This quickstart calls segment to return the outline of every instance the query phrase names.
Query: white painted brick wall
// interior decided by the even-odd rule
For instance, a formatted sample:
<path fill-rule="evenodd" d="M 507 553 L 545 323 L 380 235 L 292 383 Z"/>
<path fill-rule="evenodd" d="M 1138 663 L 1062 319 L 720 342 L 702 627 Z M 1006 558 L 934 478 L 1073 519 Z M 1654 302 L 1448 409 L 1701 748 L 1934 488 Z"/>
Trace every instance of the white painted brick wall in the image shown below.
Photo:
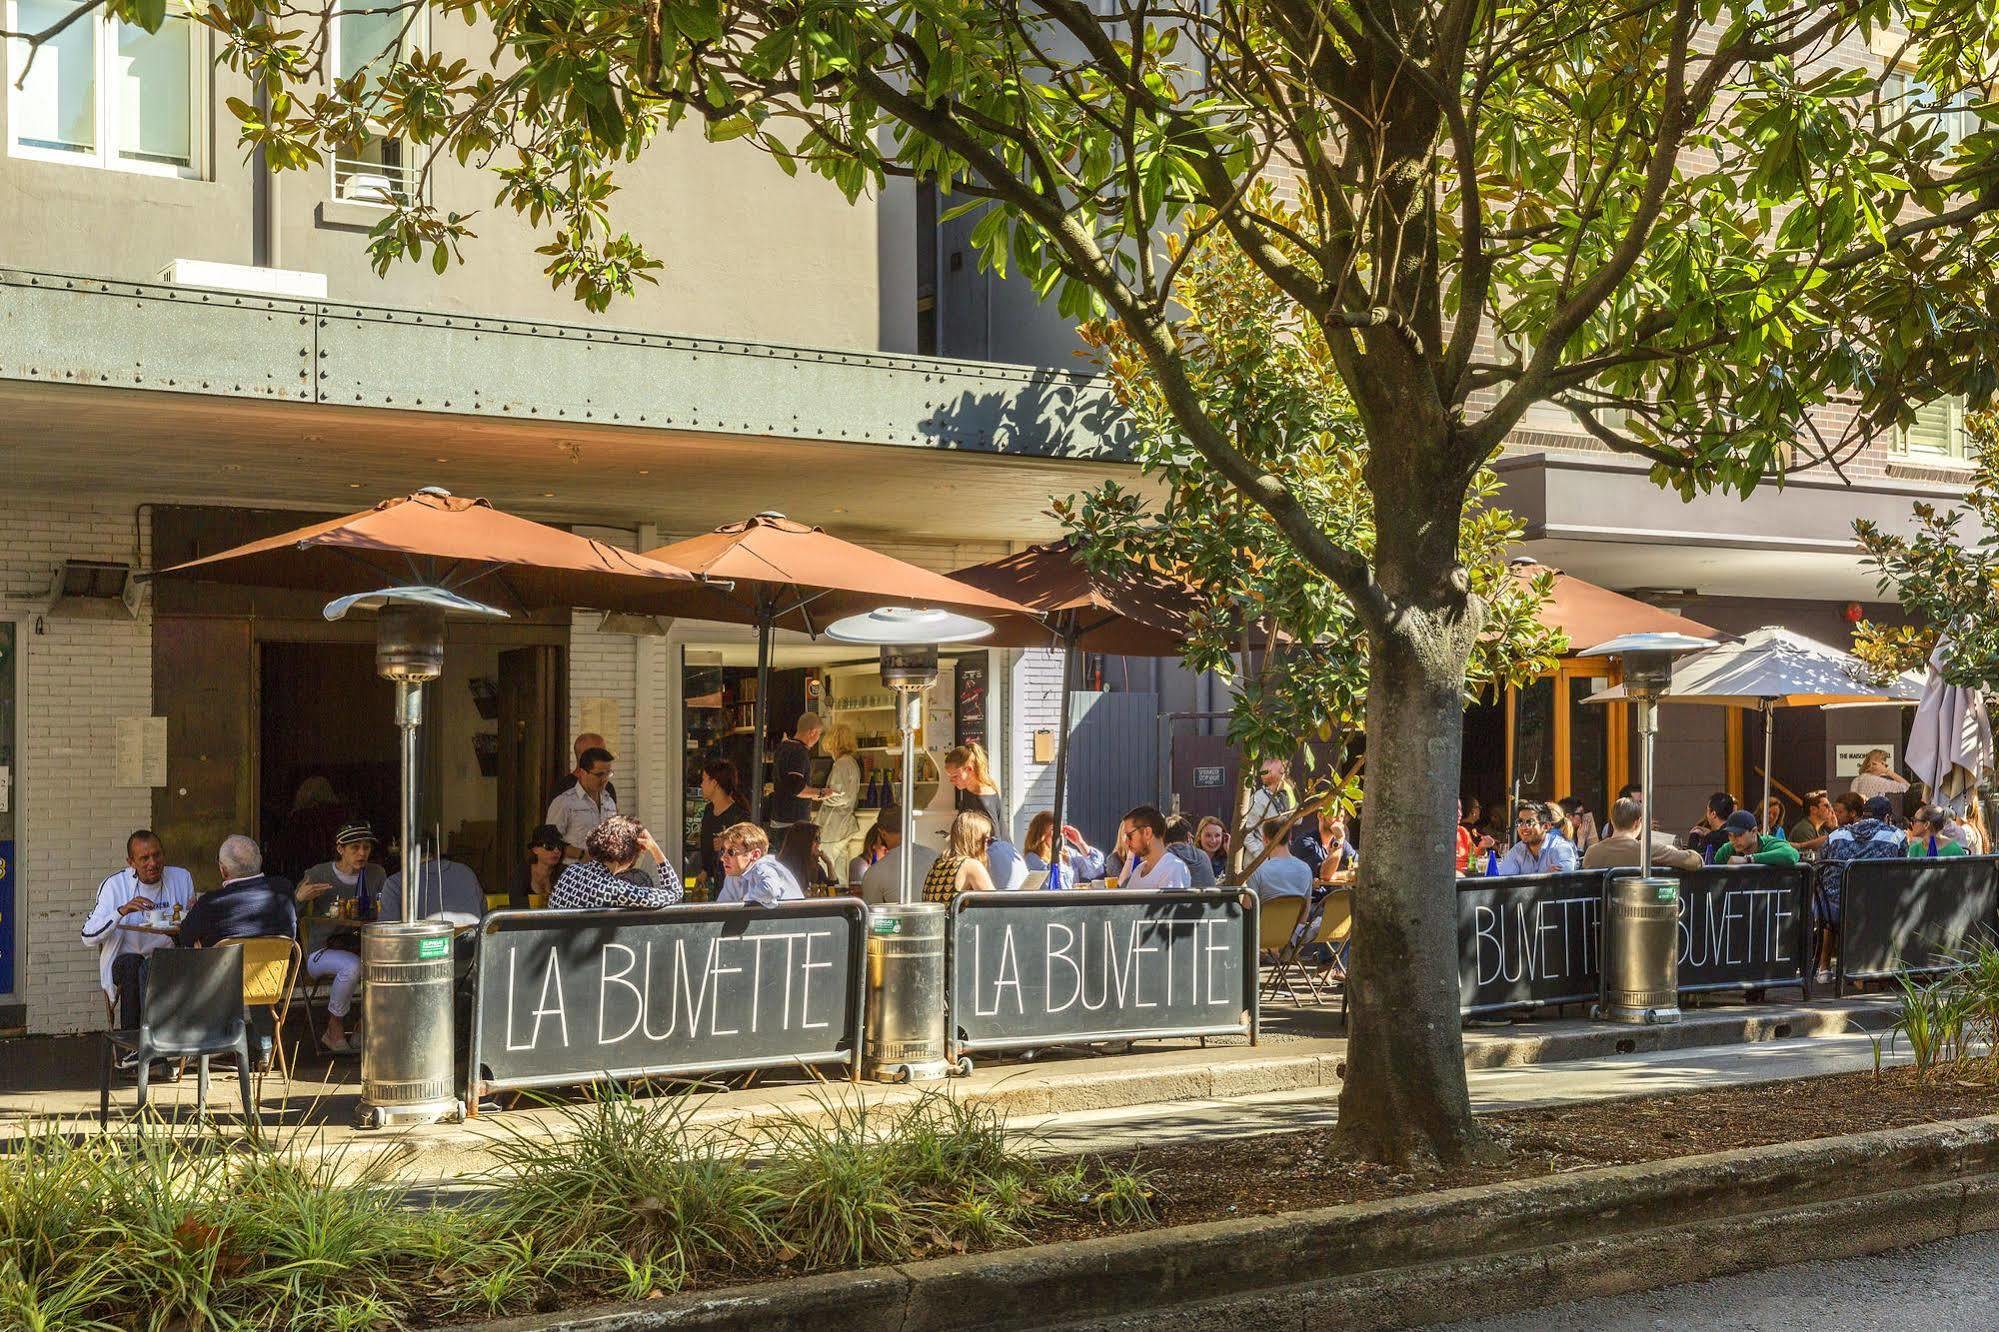
<path fill-rule="evenodd" d="M 131 503 L 88 504 L 0 497 L 0 617 L 14 620 L 25 667 L 17 737 L 21 770 L 14 774 L 17 846 L 18 989 L 27 1007 L 31 1031 L 63 1032 L 102 1028 L 104 1020 L 95 951 L 81 944 L 78 932 L 103 877 L 122 865 L 125 834 L 151 822 L 151 789 L 115 786 L 113 735 L 117 718 L 151 713 L 150 613 L 143 607 L 138 621 L 49 617 L 36 623 L 54 566 L 66 557 L 146 562 Z"/>
<path fill-rule="evenodd" d="M 616 702 L 619 733 L 610 743 L 617 757 L 616 776 L 621 809 L 638 817 L 650 827 L 666 827 L 661 754 L 666 737 L 638 734 L 638 640 L 632 635 L 598 633 L 602 616 L 596 612 L 579 612 L 573 615 L 568 668 L 569 692 L 569 730 L 563 741 L 565 748 L 582 729 L 583 699 L 608 698 Z M 636 548 L 635 534 L 629 530 L 578 527 L 578 533 L 624 549 Z"/>
<path fill-rule="evenodd" d="M 1055 763 L 1035 763 L 1033 740 L 1035 730 L 1059 731 L 1062 654 L 1054 649 L 1030 649 L 1012 654 L 1008 739 L 1017 794 L 1012 796 L 1011 815 L 1016 841 L 1025 839 L 1027 826 L 1036 811 L 1053 807 Z"/>

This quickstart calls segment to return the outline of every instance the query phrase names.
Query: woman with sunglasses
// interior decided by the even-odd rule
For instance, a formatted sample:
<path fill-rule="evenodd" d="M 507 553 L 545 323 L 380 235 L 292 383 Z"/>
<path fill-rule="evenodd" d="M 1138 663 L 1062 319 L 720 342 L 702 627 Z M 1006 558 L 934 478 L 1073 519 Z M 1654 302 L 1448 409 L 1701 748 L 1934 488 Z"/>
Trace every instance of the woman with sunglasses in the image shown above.
<path fill-rule="evenodd" d="M 989 867 L 988 853 L 994 839 L 992 822 L 983 812 L 968 810 L 957 814 L 950 827 L 946 851 L 930 868 L 923 885 L 923 898 L 926 902 L 949 903 L 960 893 L 970 891 L 995 891 L 995 885 Z"/>
<path fill-rule="evenodd" d="M 565 844 L 559 829 L 550 823 L 536 827 L 529 839 L 525 861 L 517 866 L 509 891 L 509 906 L 513 909 L 525 909 L 533 906 L 536 897 L 545 904 L 561 874 L 564 861 Z"/>

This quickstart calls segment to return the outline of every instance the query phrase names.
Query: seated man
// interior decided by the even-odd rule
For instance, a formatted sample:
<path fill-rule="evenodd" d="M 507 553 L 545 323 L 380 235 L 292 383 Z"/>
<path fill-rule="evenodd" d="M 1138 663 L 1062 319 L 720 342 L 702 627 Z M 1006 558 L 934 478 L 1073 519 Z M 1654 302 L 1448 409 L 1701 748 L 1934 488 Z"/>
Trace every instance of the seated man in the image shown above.
<path fill-rule="evenodd" d="M 1264 902 L 1284 897 L 1296 897 L 1310 900 L 1313 892 L 1313 871 L 1309 864 L 1292 853 L 1292 846 L 1283 837 L 1285 817 L 1274 817 L 1266 820 L 1260 831 L 1263 842 L 1270 847 L 1269 855 L 1250 874 L 1247 885 Z"/>
<path fill-rule="evenodd" d="M 1864 801 L 1862 818 L 1831 833 L 1820 852 L 1820 867 L 1814 891 L 1814 925 L 1821 932 L 1815 981 L 1831 981 L 1832 954 L 1840 917 L 1840 901 L 1847 864 L 1855 860 L 1898 858 L 1905 854 L 1906 843 L 1901 831 L 1891 824 L 1892 806 L 1886 797 L 1876 796 Z"/>
<path fill-rule="evenodd" d="M 1496 873 L 1502 876 L 1572 872 L 1578 867 L 1574 846 L 1553 830 L 1551 817 L 1545 806 L 1536 801 L 1522 801 L 1516 810 L 1515 828 L 1517 839 L 1500 860 Z"/>
<path fill-rule="evenodd" d="M 878 826 L 882 826 L 886 853 L 866 869 L 861 882 L 861 897 L 871 905 L 893 904 L 899 900 L 901 866 L 905 860 L 911 861 L 912 900 L 921 900 L 922 884 L 939 856 L 939 852 L 919 843 L 903 845 L 900 830 L 900 811 L 894 807 L 884 807 L 878 816 Z"/>
<path fill-rule="evenodd" d="M 216 888 L 198 895 L 180 926 L 177 942 L 180 947 L 211 947 L 228 940 L 260 937 L 295 938 L 297 933 L 297 905 L 292 884 L 282 877 L 264 873 L 262 851 L 255 839 L 238 833 L 225 838 L 217 851 L 222 883 Z M 259 1063 L 268 1060 L 273 1040 L 268 1009 L 256 1008 L 251 1015 Z"/>
<path fill-rule="evenodd" d="M 1188 865 L 1191 888 L 1214 887 L 1217 882 L 1211 857 L 1194 845 L 1194 824 L 1183 815 L 1175 815 L 1168 819 L 1166 837 L 1167 851 Z"/>
<path fill-rule="evenodd" d="M 179 929 L 178 944 L 183 947 L 211 947 L 226 940 L 256 937 L 296 937 L 297 915 L 293 886 L 285 879 L 262 872 L 262 851 L 254 839 L 240 833 L 225 838 L 217 851 L 222 882 L 218 888 L 197 895 Z"/>
<path fill-rule="evenodd" d="M 117 1005 L 117 1027 L 129 1031 L 140 1026 L 143 964 L 148 953 L 173 944 L 172 936 L 129 928 L 144 921 L 144 913 L 156 908 L 188 909 L 194 899 L 192 877 L 184 868 L 166 866 L 161 839 L 149 829 L 131 832 L 126 843 L 127 867 L 111 875 L 100 886 L 95 904 L 81 931 L 82 941 L 99 951 L 100 985 L 108 1001 Z"/>
<path fill-rule="evenodd" d="M 784 900 L 802 900 L 805 894 L 796 879 L 786 867 L 769 854 L 768 834 L 757 825 L 745 822 L 728 827 L 718 836 L 717 843 L 726 878 L 715 900 L 719 904 L 738 903 L 768 906 Z"/>
<path fill-rule="evenodd" d="M 1642 800 L 1626 797 L 1614 802 L 1611 813 L 1611 835 L 1596 842 L 1583 855 L 1580 866 L 1586 870 L 1641 865 L 1640 835 L 1649 837 L 1651 845 L 1651 863 L 1655 868 L 1674 869 L 1698 869 L 1704 864 L 1699 853 L 1676 845 L 1668 835 L 1654 831 L 1644 832 L 1645 812 Z"/>
<path fill-rule="evenodd" d="M 485 914 L 484 891 L 475 873 L 464 864 L 440 858 L 426 858 L 418 865 L 415 919 L 445 919 L 454 924 L 476 924 Z M 385 921 L 403 920 L 404 875 L 399 871 L 388 877 L 382 891 L 379 915 Z"/>
<path fill-rule="evenodd" d="M 1725 858 L 1729 844 L 1729 835 L 1724 826 L 1735 811 L 1737 803 L 1731 794 L 1717 791 L 1709 797 L 1707 808 L 1701 820 L 1686 835 L 1684 843 L 1688 848 L 1700 852 L 1705 862 L 1714 863 Z"/>
<path fill-rule="evenodd" d="M 1797 865 L 1801 859 L 1799 851 L 1779 833 L 1763 833 L 1753 810 L 1739 809 L 1729 815 L 1722 826 L 1729 838 L 1729 848 L 1716 856 L 1716 862 L 1732 865 L 1756 864 L 1781 867 Z"/>
<path fill-rule="evenodd" d="M 1347 821 L 1336 811 L 1321 806 L 1311 820 L 1302 820 L 1293 830 L 1289 849 L 1299 860 L 1306 864 L 1317 882 L 1329 883 L 1335 875 L 1355 868 L 1358 853 L 1347 838 Z"/>

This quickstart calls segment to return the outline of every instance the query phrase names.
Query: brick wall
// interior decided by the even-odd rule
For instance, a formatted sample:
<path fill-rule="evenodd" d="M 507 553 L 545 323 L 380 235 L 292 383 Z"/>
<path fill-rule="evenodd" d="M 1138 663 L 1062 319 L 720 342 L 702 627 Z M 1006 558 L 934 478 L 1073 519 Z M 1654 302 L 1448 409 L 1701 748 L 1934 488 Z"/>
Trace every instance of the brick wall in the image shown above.
<path fill-rule="evenodd" d="M 98 991 L 96 953 L 79 941 L 80 927 L 104 876 L 122 866 L 124 836 L 151 821 L 151 790 L 115 786 L 113 735 L 117 718 L 148 715 L 151 709 L 150 616 L 143 606 L 137 621 L 40 617 L 53 566 L 64 557 L 145 562 L 130 503 L 81 504 L 0 498 L 0 616 L 15 621 L 24 668 L 16 738 L 21 769 L 12 775 L 17 844 L 18 986 L 32 1031 L 63 1032 L 102 1027 L 105 1011 Z"/>

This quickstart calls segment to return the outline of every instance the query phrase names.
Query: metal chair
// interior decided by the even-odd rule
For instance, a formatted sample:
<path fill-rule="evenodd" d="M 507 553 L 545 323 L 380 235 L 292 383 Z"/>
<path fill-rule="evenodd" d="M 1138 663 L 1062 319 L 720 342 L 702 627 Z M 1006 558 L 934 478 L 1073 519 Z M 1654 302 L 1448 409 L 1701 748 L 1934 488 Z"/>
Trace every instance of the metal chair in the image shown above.
<path fill-rule="evenodd" d="M 246 1125 L 256 1120 L 249 1073 L 250 1055 L 244 995 L 243 951 L 235 949 L 169 949 L 150 953 L 146 963 L 141 1025 L 136 1030 L 106 1030 L 102 1047 L 100 1090 L 100 1130 L 108 1126 L 111 1081 L 115 1054 L 124 1049 L 137 1057 L 137 1112 L 147 1105 L 150 1065 L 156 1058 L 198 1059 L 196 1119 L 205 1116 L 211 1055 L 235 1053 Z"/>
<path fill-rule="evenodd" d="M 1263 900 L 1259 912 L 1259 953 L 1274 954 L 1274 963 L 1263 979 L 1262 994 L 1266 1000 L 1274 997 L 1280 985 L 1294 1003 L 1301 1002 L 1288 974 L 1298 969 L 1298 957 L 1303 941 L 1298 938 L 1299 926 L 1310 903 L 1306 897 L 1281 896 Z"/>
<path fill-rule="evenodd" d="M 284 1028 L 291 1000 L 293 978 L 302 972 L 302 956 L 298 939 L 290 936 L 260 936 L 222 941 L 220 946 L 237 950 L 242 957 L 243 977 L 242 999 L 246 1012 L 251 1008 L 265 1008 L 270 1011 L 273 1025 L 273 1062 L 280 1074 L 288 1107 L 292 1079 L 289 1059 L 285 1049 Z M 265 1071 L 259 1069 L 256 1094 L 261 1099 Z"/>
<path fill-rule="evenodd" d="M 1318 920 L 1306 948 L 1311 949 L 1323 946 L 1328 950 L 1323 963 L 1306 963 L 1301 969 L 1316 1002 L 1325 1002 L 1319 988 L 1320 981 L 1343 987 L 1346 980 L 1352 930 L 1352 888 L 1339 887 L 1329 892 L 1320 903 Z"/>

